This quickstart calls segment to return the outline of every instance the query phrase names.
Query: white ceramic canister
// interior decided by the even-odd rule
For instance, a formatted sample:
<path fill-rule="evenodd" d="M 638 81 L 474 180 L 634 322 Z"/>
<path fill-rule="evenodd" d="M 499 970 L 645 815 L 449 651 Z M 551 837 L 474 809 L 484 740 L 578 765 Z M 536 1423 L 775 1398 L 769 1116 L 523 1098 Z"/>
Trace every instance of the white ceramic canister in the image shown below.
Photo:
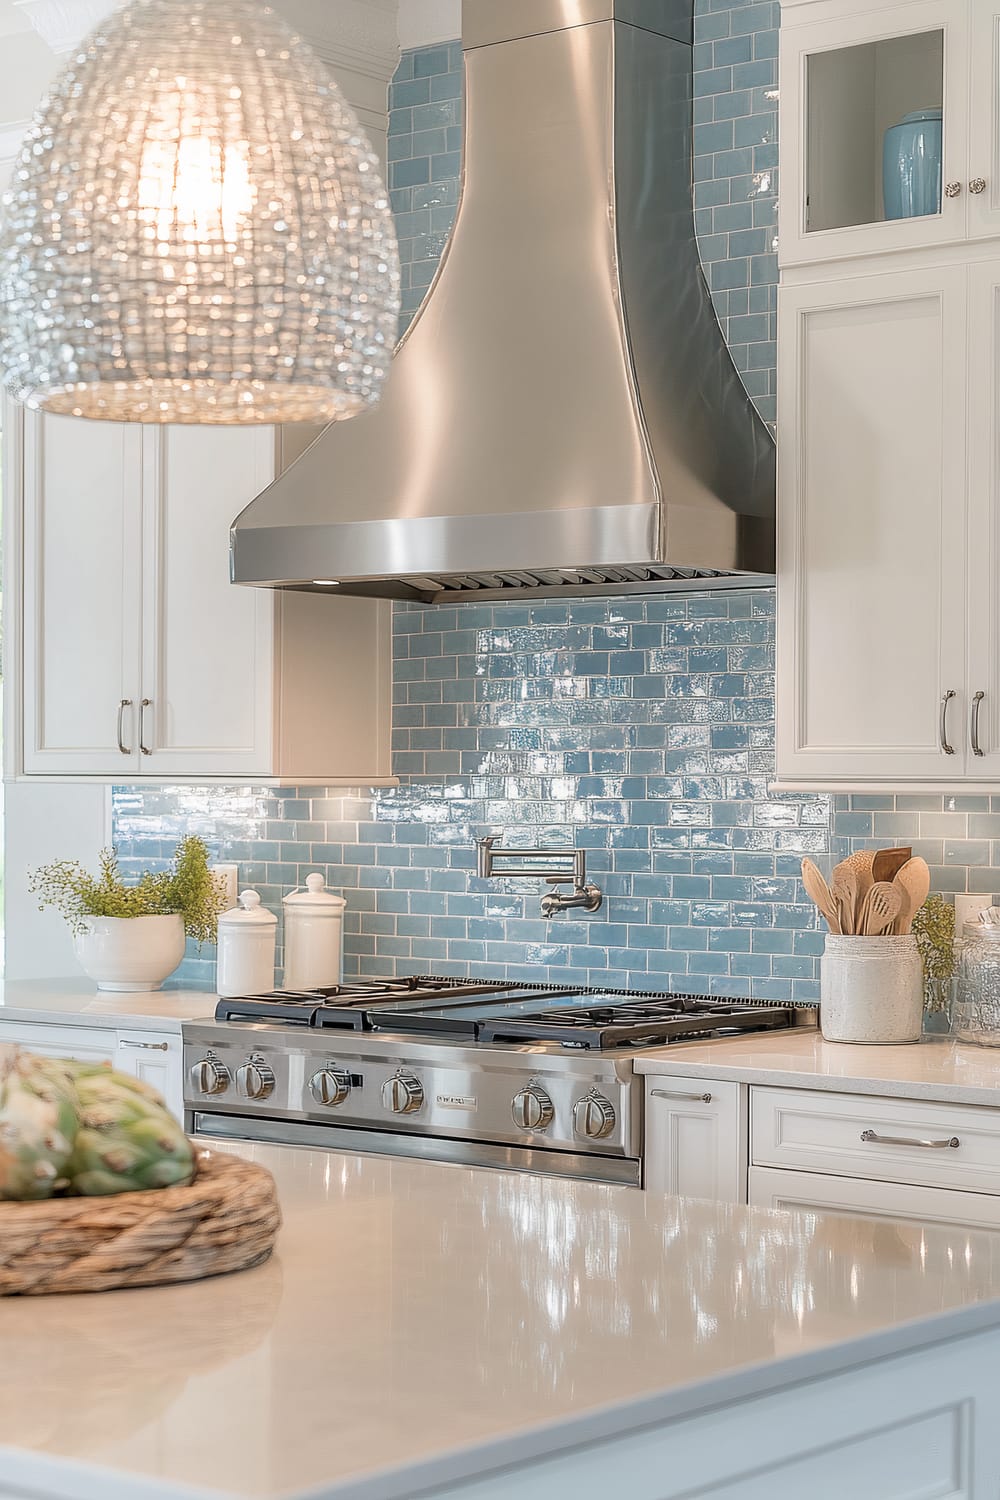
<path fill-rule="evenodd" d="M 820 1024 L 823 1038 L 831 1042 L 886 1045 L 919 1042 L 922 1031 L 923 993 L 923 969 L 915 938 L 911 935 L 889 936 L 841 936 L 828 934 L 820 967 Z"/>
<path fill-rule="evenodd" d="M 339 984 L 343 976 L 343 918 L 346 900 L 326 890 L 323 875 L 314 872 L 307 877 L 305 890 L 296 889 L 284 898 L 284 988 L 300 990 Z"/>
<path fill-rule="evenodd" d="M 217 991 L 221 997 L 251 996 L 274 990 L 277 917 L 261 905 L 261 897 L 256 891 L 246 890 L 240 894 L 238 907 L 219 916 L 218 923 Z"/>

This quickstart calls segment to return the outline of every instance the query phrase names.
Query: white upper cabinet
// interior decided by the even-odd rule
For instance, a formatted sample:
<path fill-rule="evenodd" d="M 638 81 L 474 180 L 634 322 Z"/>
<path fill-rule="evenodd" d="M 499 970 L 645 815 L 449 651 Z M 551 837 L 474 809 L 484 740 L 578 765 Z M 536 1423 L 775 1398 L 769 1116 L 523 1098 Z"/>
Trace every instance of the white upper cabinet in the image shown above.
<path fill-rule="evenodd" d="M 777 785 L 846 789 L 986 787 L 1000 775 L 1000 215 L 1000 6 L 964 0 L 927 0 L 857 7 L 853 0 L 792 0 L 783 7 L 781 129 L 783 160 L 778 356 L 779 397 Z M 882 153 L 890 118 L 933 113 L 933 82 L 942 77 L 944 194 L 938 211 L 886 220 Z M 913 164 L 934 146 L 918 118 L 903 154 Z M 875 170 L 855 179 L 850 162 L 867 160 Z M 875 78 L 875 105 L 857 80 Z"/>
<path fill-rule="evenodd" d="M 178 427 L 148 429 L 19 412 L 9 404 L 7 472 L 8 620 L 8 775 L 170 780 L 253 776 L 295 782 L 366 784 L 390 778 L 391 612 L 381 601 L 288 594 L 232 586 L 229 580 L 229 531 L 234 517 L 275 476 L 279 446 L 289 463 L 315 430 L 287 432 L 278 443 L 273 429 Z"/>
<path fill-rule="evenodd" d="M 24 573 L 6 591 L 6 615 L 19 614 L 23 635 L 24 698 L 22 727 L 25 770 L 37 773 L 102 773 L 119 762 L 119 743 L 135 743 L 131 698 L 139 681 L 139 633 L 140 578 L 134 564 L 140 547 L 140 513 L 135 501 L 142 481 L 140 430 L 54 417 L 43 424 L 32 420 L 23 452 L 23 525 Z M 4 527 L 6 548 L 11 547 L 11 526 Z M 11 623 L 5 618 L 5 633 L 10 639 Z"/>
<path fill-rule="evenodd" d="M 777 762 L 779 779 L 842 781 L 942 777 L 964 770 L 963 716 L 967 711 L 965 650 L 966 272 L 961 266 L 800 286 L 784 291 L 779 314 L 779 443 L 778 686 Z"/>
<path fill-rule="evenodd" d="M 781 60 L 781 217 L 780 252 L 783 266 L 963 241 L 975 219 L 969 134 L 970 40 L 969 0 L 913 0 L 906 4 L 808 3 L 786 2 L 782 7 Z"/>

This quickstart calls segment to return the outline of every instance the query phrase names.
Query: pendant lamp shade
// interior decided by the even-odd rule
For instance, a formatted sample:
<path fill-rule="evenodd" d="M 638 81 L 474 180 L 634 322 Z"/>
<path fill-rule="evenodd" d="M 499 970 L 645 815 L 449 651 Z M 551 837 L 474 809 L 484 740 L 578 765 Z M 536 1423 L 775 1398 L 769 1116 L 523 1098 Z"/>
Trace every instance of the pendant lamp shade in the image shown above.
<path fill-rule="evenodd" d="M 391 212 L 375 159 L 354 115 L 324 65 L 280 17 L 258 0 L 132 0 L 89 35 L 38 111 L 0 206 L 0 372 L 19 400 L 46 411 L 119 421 L 225 424 L 333 421 L 355 415 L 378 401 L 397 337 L 399 265 Z"/>

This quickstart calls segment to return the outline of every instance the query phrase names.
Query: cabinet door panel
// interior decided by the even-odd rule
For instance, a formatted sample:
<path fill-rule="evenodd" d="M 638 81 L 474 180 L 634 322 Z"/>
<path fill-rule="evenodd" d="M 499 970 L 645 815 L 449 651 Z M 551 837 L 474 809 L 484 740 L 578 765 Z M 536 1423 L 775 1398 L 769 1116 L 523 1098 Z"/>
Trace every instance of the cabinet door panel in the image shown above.
<path fill-rule="evenodd" d="M 775 1209 L 898 1223 L 908 1221 L 918 1226 L 933 1223 L 953 1224 L 963 1230 L 970 1228 L 1000 1230 L 1000 1197 L 782 1170 L 752 1167 L 749 1173 L 749 1201 L 751 1205 Z M 954 1265 L 961 1265 L 965 1245 L 961 1240 L 956 1242 Z"/>
<path fill-rule="evenodd" d="M 960 731 L 968 748 L 971 775 L 992 780 L 1000 775 L 1000 593 L 996 584 L 1000 576 L 1000 407 L 1000 266 L 994 260 L 970 267 L 970 323 L 969 472 L 970 484 L 968 606 L 970 708 Z M 975 755 L 974 740 L 983 754 Z"/>
<path fill-rule="evenodd" d="M 782 17 L 780 66 L 781 88 L 780 259 L 786 266 L 960 242 L 967 236 L 967 196 L 969 26 L 966 0 L 911 0 L 906 5 L 857 7 L 854 14 L 798 24 L 794 9 Z M 942 196 L 939 211 L 888 219 L 884 193 L 883 146 L 887 129 L 900 124 L 908 113 L 942 107 L 942 183 L 958 180 L 964 189 L 955 197 Z"/>
<path fill-rule="evenodd" d="M 142 757 L 141 770 L 150 775 L 271 773 L 273 596 L 268 591 L 234 587 L 229 580 L 229 530 L 237 514 L 274 476 L 275 439 L 273 429 L 175 427 L 147 436 L 147 462 L 145 466 L 144 549 L 147 582 L 144 621 L 143 695 L 150 700 L 145 716 L 144 744 L 151 753 Z"/>
<path fill-rule="evenodd" d="M 734 1202 L 746 1202 L 747 1132 L 747 1091 L 745 1085 L 681 1076 L 649 1075 L 646 1080 L 644 1186 L 649 1192 Z"/>
<path fill-rule="evenodd" d="M 28 413 L 24 433 L 23 700 L 23 768 L 27 773 L 130 774 L 138 763 L 135 708 L 127 709 L 122 720 L 127 756 L 119 752 L 117 725 L 120 700 L 139 698 L 140 529 L 141 433 L 137 427 Z"/>
<path fill-rule="evenodd" d="M 781 294 L 780 447 L 778 634 L 778 779 L 824 780 L 832 786 L 853 780 L 953 779 L 965 769 L 960 717 L 966 713 L 964 618 L 966 535 L 966 271 L 956 267 L 788 289 Z M 947 756 L 940 740 L 940 706 L 945 692 L 952 692 L 948 731 L 958 753 Z"/>
<path fill-rule="evenodd" d="M 115 1068 L 146 1083 L 162 1095 L 169 1109 L 179 1120 L 183 1118 L 182 1044 L 180 1035 L 153 1034 L 146 1032 L 118 1032 Z"/>

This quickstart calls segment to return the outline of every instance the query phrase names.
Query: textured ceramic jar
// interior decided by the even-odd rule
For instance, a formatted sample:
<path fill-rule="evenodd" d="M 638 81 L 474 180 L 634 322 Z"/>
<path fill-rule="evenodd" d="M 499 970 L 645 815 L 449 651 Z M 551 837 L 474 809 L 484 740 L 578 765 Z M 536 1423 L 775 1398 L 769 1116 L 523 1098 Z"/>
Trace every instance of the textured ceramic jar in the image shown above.
<path fill-rule="evenodd" d="M 832 1042 L 883 1045 L 917 1042 L 921 1039 L 923 1004 L 923 969 L 916 942 L 912 935 L 869 937 L 828 935 L 820 967 L 820 1022 L 823 1038 Z"/>

